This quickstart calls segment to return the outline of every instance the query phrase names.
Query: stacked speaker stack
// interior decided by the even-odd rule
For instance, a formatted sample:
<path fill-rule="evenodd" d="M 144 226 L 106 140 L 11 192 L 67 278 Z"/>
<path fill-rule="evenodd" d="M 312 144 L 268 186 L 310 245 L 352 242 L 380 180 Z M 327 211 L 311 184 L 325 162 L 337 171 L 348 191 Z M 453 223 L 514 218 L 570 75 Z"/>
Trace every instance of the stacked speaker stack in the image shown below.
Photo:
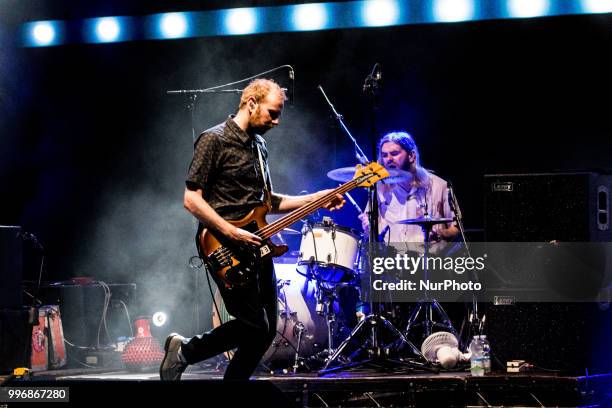
<path fill-rule="evenodd" d="M 610 224 L 610 192 L 612 188 L 612 176 L 585 172 L 575 173 L 520 174 L 493 174 L 484 176 L 485 220 L 485 234 L 488 242 L 605 242 L 612 242 L 612 230 Z M 582 374 L 587 370 L 592 373 L 612 371 L 609 350 L 609 340 L 612 335 L 611 314 L 608 303 L 520 303 L 508 306 L 488 305 L 487 310 L 487 332 L 500 365 L 514 359 L 523 359 L 544 368 Z"/>

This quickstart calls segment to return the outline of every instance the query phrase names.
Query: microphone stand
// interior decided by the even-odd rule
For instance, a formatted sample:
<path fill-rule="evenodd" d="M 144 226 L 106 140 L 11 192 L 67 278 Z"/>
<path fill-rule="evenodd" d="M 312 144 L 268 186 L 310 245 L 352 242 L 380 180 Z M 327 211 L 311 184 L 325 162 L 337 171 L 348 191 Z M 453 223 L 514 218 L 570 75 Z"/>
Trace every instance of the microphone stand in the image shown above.
<path fill-rule="evenodd" d="M 327 96 L 321 85 L 318 85 L 318 87 L 329 106 L 335 118 L 338 122 L 341 128 L 349 138 L 354 145 L 355 153 L 357 160 L 363 165 L 368 164 L 369 160 L 359 145 L 357 141 L 353 136 L 348 128 L 345 124 L 343 120 L 343 115 L 339 114 Z"/>
<path fill-rule="evenodd" d="M 462 214 L 452 183 L 448 180 L 447 185 L 449 196 L 449 204 L 454 214 L 454 219 L 459 229 L 462 242 L 465 248 L 469 258 L 472 258 L 468 243 L 465 235 L 465 231 Z M 471 307 L 472 309 L 469 316 L 469 333 L 465 340 L 465 343 L 461 345 L 463 350 L 466 350 L 467 346 L 469 346 L 471 336 L 477 334 L 481 334 L 485 316 L 483 316 L 482 321 L 479 316 L 478 301 L 476 295 L 472 292 L 472 303 Z M 474 270 L 471 270 L 472 278 L 478 282 L 478 278 Z"/>
<path fill-rule="evenodd" d="M 390 368 L 405 368 L 410 370 L 419 369 L 438 372 L 437 368 L 431 366 L 428 360 L 409 339 L 389 321 L 378 313 L 374 313 L 372 296 L 369 296 L 370 314 L 358 323 L 351 333 L 328 359 L 318 374 L 320 376 L 346 369 L 361 367 L 371 367 L 386 370 Z M 377 97 L 381 87 L 381 82 L 380 64 L 377 63 L 371 73 L 366 79 L 363 88 L 371 103 L 371 139 L 372 157 L 377 157 L 377 138 L 376 121 Z M 354 337 L 360 333 L 363 329 L 368 330 L 368 337 L 369 347 L 364 347 L 369 355 L 366 359 L 330 367 L 336 360 Z M 381 342 L 381 331 L 383 327 L 399 338 L 403 344 L 408 345 L 414 354 L 420 358 L 420 362 L 388 358 L 389 347 Z M 370 208 L 368 213 L 370 226 L 369 231 L 369 241 L 371 246 L 378 242 L 378 197 L 375 182 L 369 189 Z M 339 115 L 325 94 L 321 86 L 318 86 L 341 126 L 354 144 L 357 158 L 364 165 L 367 161 L 367 157 L 342 121 L 342 115 Z M 369 272 L 370 289 L 372 286 L 372 276 Z"/>

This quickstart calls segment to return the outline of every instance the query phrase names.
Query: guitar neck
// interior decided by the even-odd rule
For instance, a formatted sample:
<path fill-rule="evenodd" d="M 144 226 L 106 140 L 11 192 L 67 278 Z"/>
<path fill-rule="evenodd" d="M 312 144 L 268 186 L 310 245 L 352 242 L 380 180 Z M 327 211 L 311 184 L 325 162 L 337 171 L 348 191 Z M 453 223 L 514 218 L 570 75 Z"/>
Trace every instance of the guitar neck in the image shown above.
<path fill-rule="evenodd" d="M 254 233 L 263 239 L 267 239 L 281 231 L 285 228 L 317 210 L 323 207 L 327 203 L 331 201 L 337 194 L 343 194 L 351 190 L 357 186 L 360 181 L 356 179 L 350 181 L 345 183 L 318 199 L 295 210 Z"/>

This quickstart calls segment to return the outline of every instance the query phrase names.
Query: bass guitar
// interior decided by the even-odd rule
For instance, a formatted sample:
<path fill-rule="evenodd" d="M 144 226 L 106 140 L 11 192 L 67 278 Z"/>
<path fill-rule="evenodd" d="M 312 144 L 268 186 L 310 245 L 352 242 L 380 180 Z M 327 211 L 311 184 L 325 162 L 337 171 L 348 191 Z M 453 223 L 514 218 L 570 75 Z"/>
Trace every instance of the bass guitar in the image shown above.
<path fill-rule="evenodd" d="M 380 163 L 373 162 L 365 166 L 358 166 L 353 179 L 343 184 L 316 200 L 303 206 L 268 224 L 265 217 L 270 209 L 265 205 L 254 207 L 243 219 L 227 221 L 237 227 L 248 231 L 262 238 L 262 244 L 252 249 L 240 246 L 206 229 L 202 231 L 199 237 L 200 248 L 205 262 L 210 272 L 214 273 L 225 285 L 229 289 L 249 284 L 253 280 L 256 267 L 258 263 L 285 254 L 288 249 L 287 245 L 276 245 L 269 239 L 287 227 L 326 205 L 338 194 L 343 194 L 357 187 L 369 187 L 378 181 L 390 176 L 388 172 Z"/>

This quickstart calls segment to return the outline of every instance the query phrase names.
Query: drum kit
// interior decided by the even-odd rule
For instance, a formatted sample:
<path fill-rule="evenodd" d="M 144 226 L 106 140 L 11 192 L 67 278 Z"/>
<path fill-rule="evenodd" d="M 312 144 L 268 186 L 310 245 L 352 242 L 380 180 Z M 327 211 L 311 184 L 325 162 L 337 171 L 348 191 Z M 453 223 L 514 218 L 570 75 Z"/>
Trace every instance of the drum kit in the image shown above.
<path fill-rule="evenodd" d="M 363 233 L 337 224 L 329 217 L 323 217 L 323 221 L 315 222 L 304 220 L 301 231 L 287 228 L 279 234 L 279 240 L 284 241 L 283 235 L 302 235 L 297 260 L 289 258 L 281 259 L 288 262 L 275 262 L 278 296 L 277 336 L 262 359 L 262 365 L 271 371 L 282 369 L 283 373 L 315 370 L 323 368 L 323 372 L 334 371 L 333 363 L 341 362 L 349 366 L 352 362 L 341 354 L 348 349 L 353 337 L 363 322 L 357 323 L 356 310 L 360 295 L 362 257 L 364 245 Z M 434 299 L 428 298 L 416 304 L 407 320 L 409 325 L 403 330 L 396 329 L 391 322 L 383 318 L 382 324 L 407 345 L 420 360 L 416 366 L 425 369 L 426 360 L 417 347 L 408 340 L 411 331 L 422 327 L 423 339 L 435 329 L 441 329 L 457 334 L 441 305 Z M 424 234 L 426 256 L 430 233 L 433 225 L 452 222 L 450 218 L 419 217 L 398 222 L 402 224 L 421 226 Z M 346 167 L 330 171 L 327 176 L 335 181 L 344 182 L 353 178 L 355 167 Z M 410 173 L 390 168 L 390 176 L 383 181 L 388 184 L 410 181 Z M 220 313 L 223 319 L 213 318 L 214 328 L 229 317 L 219 295 L 216 303 L 221 305 Z M 437 313 L 438 323 L 432 320 Z M 342 318 L 338 318 L 339 311 Z"/>

